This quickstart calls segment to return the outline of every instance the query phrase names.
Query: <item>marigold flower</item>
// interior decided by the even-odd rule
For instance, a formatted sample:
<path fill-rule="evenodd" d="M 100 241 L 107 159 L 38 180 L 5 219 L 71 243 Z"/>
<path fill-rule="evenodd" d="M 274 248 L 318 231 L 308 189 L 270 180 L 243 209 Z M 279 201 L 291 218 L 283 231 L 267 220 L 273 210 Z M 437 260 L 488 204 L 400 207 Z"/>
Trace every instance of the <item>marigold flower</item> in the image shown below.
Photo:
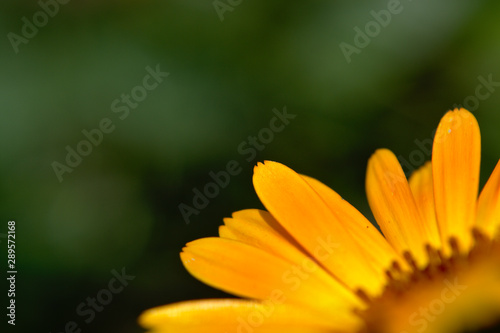
<path fill-rule="evenodd" d="M 480 158 L 480 131 L 475 117 L 465 109 L 456 109 L 445 114 L 438 127 L 433 144 L 432 160 L 425 164 L 407 179 L 395 155 L 387 149 L 377 150 L 369 160 L 366 177 L 366 191 L 371 209 L 384 236 L 359 212 L 334 191 L 317 180 L 297 173 L 282 164 L 268 161 L 255 167 L 253 180 L 256 193 L 268 211 L 252 209 L 235 212 L 219 229 L 220 237 L 204 238 L 188 243 L 181 253 L 182 263 L 192 275 L 207 284 L 242 298 L 190 301 L 154 308 L 144 312 L 139 320 L 143 326 L 155 332 L 317 333 L 338 332 L 376 332 L 393 333 L 416 332 L 441 333 L 480 329 L 500 321 L 500 161 L 478 197 Z"/>

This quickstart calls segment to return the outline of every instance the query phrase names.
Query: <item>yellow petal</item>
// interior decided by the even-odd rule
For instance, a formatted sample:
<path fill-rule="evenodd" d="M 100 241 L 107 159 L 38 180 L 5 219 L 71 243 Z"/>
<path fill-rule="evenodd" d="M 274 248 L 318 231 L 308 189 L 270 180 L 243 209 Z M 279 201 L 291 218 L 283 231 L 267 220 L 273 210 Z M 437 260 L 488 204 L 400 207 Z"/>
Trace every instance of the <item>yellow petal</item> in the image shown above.
<path fill-rule="evenodd" d="M 471 113 L 464 109 L 457 109 L 446 113 L 440 122 L 434 139 L 432 161 L 436 213 L 445 256 L 451 253 L 450 238 L 455 238 L 462 253 L 468 251 L 472 244 L 471 229 L 475 221 L 476 213 L 476 203 L 478 191 L 480 164 L 480 136 L 479 127 L 475 118 Z"/>
<path fill-rule="evenodd" d="M 368 163 L 366 182 L 366 190 L 369 203 L 372 211 L 376 220 L 388 241 L 399 253 L 410 252 L 418 265 L 423 268 L 428 262 L 428 258 L 425 246 L 428 241 L 429 236 L 424 223 L 420 212 L 417 207 L 405 175 L 395 155 L 390 151 L 386 149 L 379 149 L 373 154 Z"/>
<path fill-rule="evenodd" d="M 441 248 L 441 241 L 436 216 L 433 187 L 432 169 L 432 165 L 430 161 L 428 161 L 410 176 L 409 183 L 413 196 L 423 218 L 423 222 L 426 228 L 426 233 L 428 237 L 428 243 L 436 249 Z"/>
<path fill-rule="evenodd" d="M 477 207 L 477 218 L 476 222 L 478 227 L 490 237 L 493 238 L 500 235 L 500 159 L 480 194 Z"/>
<path fill-rule="evenodd" d="M 250 332 L 271 333 L 275 332 L 284 333 L 327 333 L 337 329 L 345 329 L 349 331 L 355 331 L 360 322 L 353 316 L 336 315 L 333 311 L 330 318 L 312 315 L 306 310 L 284 304 L 284 296 L 277 291 L 274 298 L 263 302 L 235 299 L 213 299 L 176 303 L 147 310 L 139 317 L 139 323 L 144 327 L 157 332 L 193 333 Z"/>
<path fill-rule="evenodd" d="M 342 293 L 353 293 L 326 271 L 315 260 L 291 243 L 279 233 L 270 227 L 268 223 L 272 224 L 277 223 L 269 213 L 261 210 L 254 209 L 233 213 L 233 218 L 228 218 L 224 219 L 225 225 L 219 228 L 220 237 L 239 241 L 265 251 L 288 262 L 292 265 L 300 264 L 306 270 L 314 272 L 315 277 L 325 288 L 333 290 L 338 290 Z"/>
<path fill-rule="evenodd" d="M 303 250 L 297 242 L 276 220 L 269 212 L 257 209 L 246 209 L 232 213 L 232 218 L 224 219 L 226 226 L 237 224 L 239 225 L 239 230 L 244 231 L 241 227 L 245 225 L 253 226 L 255 228 L 259 228 L 262 232 L 266 232 L 261 236 L 265 238 L 267 234 L 275 235 L 293 245 L 299 249 Z M 253 237 L 255 241 L 259 242 L 261 244 L 265 243 L 269 246 L 273 246 L 273 242 L 261 239 L 257 239 L 259 235 L 256 235 L 257 237 Z"/>
<path fill-rule="evenodd" d="M 220 237 L 239 241 L 258 248 L 292 263 L 301 262 L 307 255 L 293 243 L 292 243 L 280 233 L 271 227 L 269 223 L 273 224 L 278 222 L 268 212 L 255 209 L 247 210 L 233 213 L 233 217 L 224 219 L 225 226 L 219 226 L 219 233 Z"/>
<path fill-rule="evenodd" d="M 332 311 L 343 311 L 363 306 L 360 300 L 350 291 L 330 276 L 318 269 L 313 261 L 304 256 L 302 262 L 292 263 L 258 248 L 234 240 L 218 238 L 204 238 L 188 243 L 181 254 L 181 258 L 186 269 L 199 280 L 214 287 L 239 296 L 263 300 L 267 299 L 277 290 L 283 292 L 290 304 L 296 304 L 304 306 L 326 315 Z"/>
<path fill-rule="evenodd" d="M 391 246 L 376 228 L 355 208 L 329 187 L 316 179 L 304 175 L 302 176 L 325 201 L 337 217 L 360 246 L 364 256 L 380 275 L 384 275 L 394 262 L 398 263 L 401 268 L 407 268 L 406 262 L 403 259 Z"/>
<path fill-rule="evenodd" d="M 353 290 L 362 288 L 369 293 L 374 293 L 380 290 L 381 281 L 377 273 L 371 266 L 358 245 L 330 209 L 321 196 L 298 174 L 289 168 L 279 163 L 267 161 L 255 167 L 253 180 L 255 189 L 260 199 L 266 208 L 287 231 L 319 262 L 331 273 Z"/>

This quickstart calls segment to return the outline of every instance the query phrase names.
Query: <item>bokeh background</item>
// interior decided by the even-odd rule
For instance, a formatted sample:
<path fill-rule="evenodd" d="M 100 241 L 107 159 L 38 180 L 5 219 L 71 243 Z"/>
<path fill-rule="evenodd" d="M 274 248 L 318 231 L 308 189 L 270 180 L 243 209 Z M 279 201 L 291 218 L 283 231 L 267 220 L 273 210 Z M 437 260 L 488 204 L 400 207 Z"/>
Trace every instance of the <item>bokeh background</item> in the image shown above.
<path fill-rule="evenodd" d="M 215 236 L 223 218 L 240 209 L 262 207 L 250 183 L 254 164 L 266 159 L 279 161 L 327 183 L 373 220 L 364 193 L 365 162 L 376 148 L 387 146 L 414 168 L 430 157 L 415 141 L 430 140 L 441 116 L 456 105 L 466 103 L 479 121 L 482 132 L 482 184 L 500 156 L 500 33 L 500 1 L 400 0 L 400 13 L 392 15 L 389 23 L 371 32 L 370 42 L 347 59 L 340 46 L 343 42 L 355 46 L 356 26 L 363 31 L 375 12 L 387 9 L 388 1 L 320 1 L 308 2 L 274 1 L 220 1 L 215 3 L 229 8 L 220 17 L 212 1 L 180 0 L 68 1 L 33 36 L 13 48 L 8 33 L 21 35 L 25 16 L 29 22 L 41 8 L 39 2 L 5 0 L 0 3 L 0 175 L 0 233 L 7 233 L 7 220 L 17 221 L 17 330 L 28 332 L 63 332 L 68 322 L 74 321 L 83 332 L 143 332 L 135 320 L 144 309 L 181 300 L 226 296 L 194 279 L 182 267 L 178 254 L 184 244 L 199 237 Z M 237 160 L 243 170 L 187 224 L 179 211 L 178 204 L 192 205 L 195 188 L 202 190 L 211 179 L 208 173 L 223 170 L 229 160 Z M 96 129 L 103 118 L 110 118 L 115 128 L 60 182 L 53 169 L 53 162 L 65 163 L 67 145 L 74 149 L 85 138 L 81 131 Z M 111 103 L 141 84 L 148 68 L 159 65 L 162 71 L 171 73 L 123 120 L 112 110 Z M 136 277 L 87 324 L 75 308 L 107 287 L 114 269 Z M 284 109 L 297 116 L 250 161 L 238 151 L 238 146 L 267 127 L 275 109 Z M 475 98 L 481 78 L 492 80 L 488 97 Z M 6 272 L 6 239 L 1 238 L 1 270 Z M 2 296 L 2 307 L 7 306 L 7 298 Z"/>

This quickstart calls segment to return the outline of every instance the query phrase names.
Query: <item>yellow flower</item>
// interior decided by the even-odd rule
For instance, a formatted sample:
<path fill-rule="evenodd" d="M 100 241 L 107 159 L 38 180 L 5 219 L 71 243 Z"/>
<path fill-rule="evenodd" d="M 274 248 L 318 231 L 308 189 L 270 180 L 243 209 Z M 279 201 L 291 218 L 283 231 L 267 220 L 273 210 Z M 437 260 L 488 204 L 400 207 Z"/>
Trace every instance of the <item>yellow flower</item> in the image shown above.
<path fill-rule="evenodd" d="M 500 318 L 500 161 L 478 197 L 480 156 L 480 132 L 475 116 L 463 109 L 454 109 L 442 118 L 434 138 L 432 158 L 407 180 L 394 154 L 386 149 L 377 150 L 369 160 L 366 178 L 366 190 L 371 209 L 385 237 L 360 213 L 331 189 L 317 180 L 297 173 L 282 164 L 268 161 L 255 167 L 253 180 L 255 189 L 267 211 L 253 209 L 236 212 L 219 229 L 219 237 L 201 239 L 188 243 L 180 256 L 187 270 L 204 283 L 243 298 L 188 301 L 147 310 L 140 316 L 139 323 L 155 332 L 316 333 L 339 332 L 381 332 L 388 333 L 421 332 L 443 333 L 478 329 L 497 323 Z"/>

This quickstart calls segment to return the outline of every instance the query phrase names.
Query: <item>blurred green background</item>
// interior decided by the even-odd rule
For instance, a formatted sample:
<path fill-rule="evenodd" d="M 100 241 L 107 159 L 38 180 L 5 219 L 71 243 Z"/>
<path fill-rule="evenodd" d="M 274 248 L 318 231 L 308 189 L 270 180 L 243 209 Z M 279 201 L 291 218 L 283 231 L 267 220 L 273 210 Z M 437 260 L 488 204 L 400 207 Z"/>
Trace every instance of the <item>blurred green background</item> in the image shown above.
<path fill-rule="evenodd" d="M 377 13 L 388 8 L 388 1 L 317 1 L 311 2 L 222 0 L 215 3 L 227 7 L 221 18 L 211 1 L 73 1 L 59 5 L 58 12 L 45 21 L 38 1 L 6 1 L 0 4 L 0 27 L 3 36 L 0 48 L 0 175 L 0 233 L 7 233 L 7 220 L 17 221 L 17 329 L 28 332 L 63 332 L 68 322 L 74 321 L 83 332 L 143 332 L 135 321 L 142 310 L 176 301 L 225 295 L 193 279 L 184 269 L 177 255 L 185 243 L 197 238 L 216 235 L 223 218 L 240 209 L 261 207 L 251 183 L 253 165 L 266 159 L 280 161 L 301 172 L 318 178 L 336 190 L 373 220 L 363 192 L 366 161 L 375 148 L 388 147 L 409 163 L 408 172 L 430 157 L 416 142 L 430 140 L 440 118 L 448 109 L 464 102 L 477 117 L 482 131 L 482 183 L 492 170 L 500 154 L 500 22 L 500 2 L 490 1 L 402 1 L 386 25 L 374 24 Z M 242 169 L 187 225 L 177 206 L 182 203 L 192 206 L 195 187 L 200 190 L 211 181 L 209 173 L 224 170 L 230 160 L 236 160 Z M 107 117 L 114 127 L 75 168 L 58 179 L 53 167 L 54 160 L 64 165 L 68 146 L 75 150 L 84 137 L 83 130 L 92 131 Z M 157 67 L 170 74 L 122 120 L 110 104 L 142 84 L 148 68 Z M 237 147 L 269 125 L 274 109 L 283 110 L 297 116 L 250 161 Z M 76 312 L 78 306 L 108 287 L 112 272 L 124 269 L 135 278 L 91 319 Z M 369 40 L 357 37 L 359 48 L 346 59 L 340 43 L 356 46 L 356 26 L 363 31 L 368 23 Z M 24 17 L 33 24 L 33 15 L 40 24 L 34 37 L 23 39 Z M 6 259 L 6 240 L 0 237 L 1 257 Z M 494 81 L 487 87 L 479 88 L 484 80 Z M 475 97 L 478 88 L 482 98 Z"/>

